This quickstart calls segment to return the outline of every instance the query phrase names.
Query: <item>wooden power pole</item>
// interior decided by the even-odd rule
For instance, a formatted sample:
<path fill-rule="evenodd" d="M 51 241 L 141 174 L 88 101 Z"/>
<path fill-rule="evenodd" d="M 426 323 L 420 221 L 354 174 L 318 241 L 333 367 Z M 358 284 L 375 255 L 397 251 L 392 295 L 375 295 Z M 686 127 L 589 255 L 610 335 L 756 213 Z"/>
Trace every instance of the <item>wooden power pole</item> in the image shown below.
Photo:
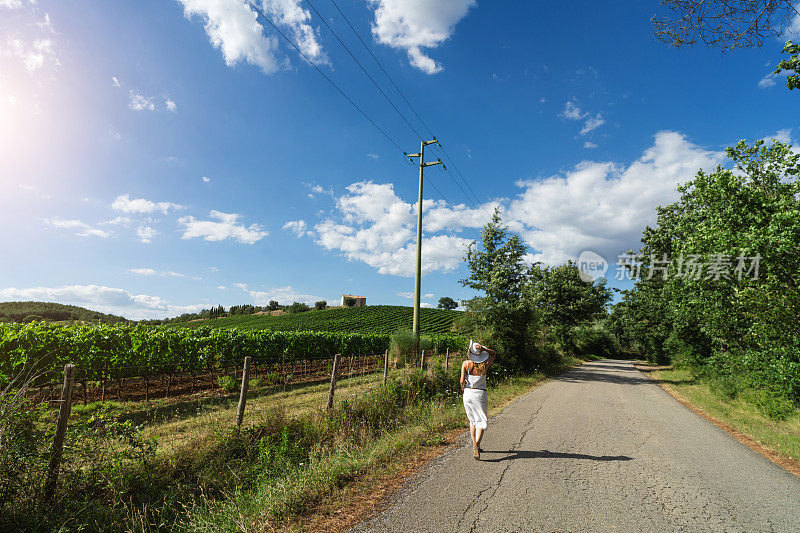
<path fill-rule="evenodd" d="M 415 355 L 419 354 L 420 330 L 420 306 L 421 284 L 421 261 L 422 239 L 422 214 L 423 192 L 423 171 L 425 167 L 434 165 L 443 164 L 439 158 L 434 162 L 425 163 L 424 158 L 424 152 L 425 146 L 432 144 L 438 144 L 438 140 L 435 137 L 432 141 L 421 141 L 420 153 L 414 154 L 404 154 L 411 159 L 419 157 L 419 191 L 417 207 L 418 211 L 416 241 L 416 261 L 415 284 L 414 302 L 413 319 L 414 351 Z"/>

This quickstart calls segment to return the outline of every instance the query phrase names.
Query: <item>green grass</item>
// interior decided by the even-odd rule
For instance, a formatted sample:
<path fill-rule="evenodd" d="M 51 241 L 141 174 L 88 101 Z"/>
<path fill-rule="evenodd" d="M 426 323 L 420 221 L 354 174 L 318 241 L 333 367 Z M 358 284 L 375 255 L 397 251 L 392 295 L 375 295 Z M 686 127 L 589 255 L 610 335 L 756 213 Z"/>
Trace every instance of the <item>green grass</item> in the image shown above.
<path fill-rule="evenodd" d="M 653 372 L 655 378 L 665 381 L 667 385 L 706 413 L 739 431 L 752 437 L 763 446 L 800 462 L 800 412 L 796 411 L 781 421 L 770 418 L 754 397 L 753 390 L 733 396 L 712 382 L 696 379 L 688 369 L 667 369 Z"/>
<path fill-rule="evenodd" d="M 206 326 L 217 328 L 236 328 L 243 331 L 269 330 L 278 331 L 313 331 L 359 333 L 375 333 L 392 334 L 399 331 L 412 329 L 413 307 L 378 305 L 351 308 L 336 308 L 275 316 L 265 315 L 238 315 L 181 323 L 169 324 L 165 327 L 185 327 L 194 328 Z M 420 326 L 422 334 L 443 334 L 450 333 L 454 321 L 462 315 L 461 311 L 422 308 L 420 319 Z"/>
<path fill-rule="evenodd" d="M 323 409 L 328 388 L 326 383 L 309 384 L 285 391 L 267 386 L 256 388 L 248 401 L 244 427 L 240 431 L 232 429 L 237 396 L 175 405 L 131 406 L 120 403 L 77 406 L 70 421 L 59 492 L 48 513 L 38 507 L 39 473 L 45 466 L 46 454 L 36 454 L 37 460 L 24 463 L 31 483 L 20 487 L 22 500 L 0 511 L 0 529 L 33 531 L 56 530 L 123 530 L 259 531 L 296 526 L 299 519 L 333 502 L 335 506 L 347 505 L 346 495 L 355 479 L 380 481 L 420 449 L 441 444 L 452 429 L 464 427 L 465 419 L 457 383 L 458 364 L 446 372 L 440 367 L 441 357 L 430 359 L 430 372 L 395 370 L 387 387 L 382 386 L 380 374 L 341 380 L 338 384 L 335 409 L 327 412 Z M 490 408 L 493 413 L 546 378 L 544 374 L 495 379 L 490 397 Z M 550 372 L 554 374 L 578 362 L 571 359 Z"/>

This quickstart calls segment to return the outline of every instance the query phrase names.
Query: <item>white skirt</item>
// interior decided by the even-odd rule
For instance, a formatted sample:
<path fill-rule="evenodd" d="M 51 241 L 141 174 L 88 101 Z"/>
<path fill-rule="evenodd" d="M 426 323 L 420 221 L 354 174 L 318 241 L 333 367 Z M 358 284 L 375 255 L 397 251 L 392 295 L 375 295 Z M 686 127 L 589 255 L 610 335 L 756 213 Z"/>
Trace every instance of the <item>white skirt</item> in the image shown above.
<path fill-rule="evenodd" d="M 463 403 L 470 425 L 480 429 L 485 429 L 487 426 L 488 399 L 486 390 L 466 388 L 463 394 Z"/>

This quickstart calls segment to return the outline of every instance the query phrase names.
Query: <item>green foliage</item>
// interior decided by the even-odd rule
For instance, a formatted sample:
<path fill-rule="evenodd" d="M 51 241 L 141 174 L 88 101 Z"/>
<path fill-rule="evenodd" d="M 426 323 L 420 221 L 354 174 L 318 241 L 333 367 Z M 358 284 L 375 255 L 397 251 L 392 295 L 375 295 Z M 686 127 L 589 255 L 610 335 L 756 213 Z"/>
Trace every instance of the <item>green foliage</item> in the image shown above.
<path fill-rule="evenodd" d="M 327 305 L 328 305 L 326 300 L 325 302 L 323 299 L 323 301 L 319 301 L 315 303 L 315 309 L 318 310 L 322 310 L 326 309 Z"/>
<path fill-rule="evenodd" d="M 217 385 L 224 390 L 230 393 L 236 392 L 237 388 L 237 382 L 232 376 L 228 375 L 224 375 L 217 378 Z"/>
<path fill-rule="evenodd" d="M 531 330 L 538 318 L 523 297 L 523 290 L 530 276 L 523 260 L 527 252 L 527 248 L 520 236 L 511 232 L 502 224 L 499 209 L 495 209 L 492 219 L 481 231 L 483 251 L 476 248 L 473 242 L 467 250 L 466 257 L 470 275 L 459 283 L 472 289 L 483 292 L 485 296 L 474 299 L 466 304 L 473 321 L 472 328 L 491 337 L 491 345 L 502 357 L 497 362 L 508 368 L 517 369 L 532 365 L 530 339 Z"/>
<path fill-rule="evenodd" d="M 652 361 L 665 362 L 672 359 L 696 369 L 710 378 L 736 383 L 741 377 L 746 386 L 774 400 L 757 400 L 767 412 L 779 417 L 787 403 L 800 403 L 800 294 L 800 255 L 796 252 L 800 238 L 800 185 L 797 180 L 800 169 L 800 155 L 793 153 L 790 146 L 777 142 L 767 145 L 761 140 L 750 146 L 743 141 L 726 151 L 734 164 L 734 169 L 719 167 L 710 175 L 700 171 L 693 180 L 678 189 L 682 196 L 678 202 L 659 209 L 657 226 L 646 229 L 642 240 L 643 276 L 614 308 L 610 322 L 621 343 L 633 344 Z M 661 258 L 664 254 L 673 259 L 672 272 L 677 272 L 683 259 L 695 256 L 709 260 L 725 253 L 733 258 L 728 275 L 714 277 L 705 272 L 700 277 L 651 275 L 652 257 Z M 739 257 L 760 257 L 758 277 L 736 270 Z M 754 266 L 748 261 L 744 269 Z"/>
<path fill-rule="evenodd" d="M 789 59 L 785 59 L 781 60 L 773 74 L 777 75 L 785 71 L 790 73 L 787 77 L 786 87 L 790 90 L 800 88 L 800 44 L 795 44 L 790 40 L 785 43 L 782 53 L 789 55 Z"/>
<path fill-rule="evenodd" d="M 606 287 L 604 278 L 596 283 L 583 280 L 579 269 L 571 260 L 560 266 L 541 268 L 536 264 L 531 270 L 530 281 L 526 287 L 527 296 L 540 313 L 544 324 L 552 328 L 561 343 L 566 346 L 573 342 L 569 335 L 576 327 L 602 317 L 606 315 L 606 305 L 611 301 L 611 291 Z"/>
<path fill-rule="evenodd" d="M 40 444 L 45 440 L 45 433 L 36 422 L 47 407 L 43 404 L 37 404 L 23 397 L 24 386 L 17 390 L 8 387 L 0 393 L 0 515 L 3 508 L 14 500 L 23 497 L 33 484 L 37 483 L 36 476 L 32 474 L 28 467 L 29 464 L 41 464 L 42 460 L 39 449 Z"/>
<path fill-rule="evenodd" d="M 439 299 L 438 306 L 436 306 L 440 309 L 454 310 L 458 307 L 458 303 L 450 297 L 445 296 Z"/>
<path fill-rule="evenodd" d="M 310 310 L 310 308 L 307 304 L 299 302 L 293 302 L 292 304 L 286 307 L 285 312 L 292 314 L 305 312 Z"/>
<path fill-rule="evenodd" d="M 471 274 L 461 284 L 486 294 L 466 302 L 467 311 L 457 325 L 457 331 L 490 346 L 498 352 L 498 364 L 505 369 L 514 371 L 533 369 L 552 364 L 560 357 L 558 350 L 569 351 L 576 349 L 569 335 L 576 327 L 604 317 L 610 294 L 603 281 L 598 283 L 586 282 L 581 279 L 579 270 L 572 262 L 556 267 L 541 268 L 538 263 L 527 267 L 524 260 L 528 250 L 520 237 L 502 226 L 498 209 L 482 231 L 482 251 L 470 246 L 465 257 Z"/>
<path fill-rule="evenodd" d="M 357 304 L 356 299 L 348 297 L 344 299 L 344 303 L 345 307 L 353 307 Z"/>
<path fill-rule="evenodd" d="M 0 484 L 0 531 L 92 531 L 197 529 L 195 521 L 206 513 L 219 514 L 221 505 L 238 505 L 240 496 L 278 493 L 260 506 L 253 516 L 274 519 L 302 513 L 328 492 L 346 481 L 353 472 L 341 468 L 330 471 L 324 479 L 306 478 L 310 470 L 334 458 L 360 453 L 386 434 L 416 423 L 422 428 L 441 422 L 445 402 L 456 407 L 448 420 L 461 422 L 456 376 L 437 369 L 430 375 L 420 371 L 396 374 L 385 386 L 379 386 L 358 396 L 345 397 L 330 411 L 306 411 L 290 419 L 280 408 L 266 412 L 245 428 L 222 428 L 214 435 L 161 450 L 157 440 L 145 438 L 141 427 L 100 413 L 73 421 L 69 426 L 58 491 L 48 507 L 40 506 L 43 474 L 47 461 L 48 440 L 42 434 L 28 435 L 39 413 L 23 405 L 14 409 L 15 416 L 0 419 L 17 424 L 12 447 L 6 439 L 0 449 L 0 467 L 4 467 Z M 22 460 L 3 461 L 6 455 Z M 295 492 L 284 493 L 288 486 Z"/>
<path fill-rule="evenodd" d="M 30 322 L 34 320 L 61 321 L 73 321 L 115 323 L 128 322 L 125 318 L 113 315 L 106 314 L 76 306 L 47 302 L 0 302 L 0 322 Z"/>
<path fill-rule="evenodd" d="M 203 328 L 198 329 L 157 327 L 138 325 L 61 326 L 44 323 L 25 324 L 0 324 L 0 383 L 25 371 L 36 371 L 46 374 L 40 379 L 57 383 L 65 363 L 77 364 L 80 379 L 95 380 L 105 378 L 117 379 L 129 376 L 154 375 L 164 371 L 197 371 L 240 364 L 244 356 L 250 355 L 255 366 L 280 357 L 288 361 L 331 356 L 336 353 L 351 354 L 380 354 L 389 346 L 389 335 L 381 334 L 314 332 L 279 332 L 267 331 L 245 332 L 234 330 Z"/>
<path fill-rule="evenodd" d="M 410 329 L 412 324 L 413 308 L 408 306 L 391 306 L 378 305 L 372 306 L 345 308 L 333 308 L 311 313 L 289 314 L 277 316 L 256 315 L 219 318 L 213 321 L 202 321 L 169 325 L 169 327 L 192 328 L 212 327 L 217 328 L 235 328 L 241 331 L 260 331 L 264 330 L 283 331 L 324 331 L 348 333 L 369 333 L 392 334 L 398 331 Z M 451 333 L 454 321 L 463 315 L 461 311 L 421 308 L 420 325 L 422 333 L 439 335 Z"/>

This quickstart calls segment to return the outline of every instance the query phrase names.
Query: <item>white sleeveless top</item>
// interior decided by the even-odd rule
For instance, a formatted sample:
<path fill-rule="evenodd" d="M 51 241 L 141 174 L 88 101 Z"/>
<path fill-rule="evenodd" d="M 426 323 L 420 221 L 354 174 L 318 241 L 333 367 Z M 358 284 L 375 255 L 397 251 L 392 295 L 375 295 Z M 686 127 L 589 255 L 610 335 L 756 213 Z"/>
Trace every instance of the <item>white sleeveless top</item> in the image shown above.
<path fill-rule="evenodd" d="M 465 385 L 465 389 L 469 388 L 472 389 L 486 390 L 486 372 L 480 375 L 472 375 L 467 372 L 467 379 Z"/>

